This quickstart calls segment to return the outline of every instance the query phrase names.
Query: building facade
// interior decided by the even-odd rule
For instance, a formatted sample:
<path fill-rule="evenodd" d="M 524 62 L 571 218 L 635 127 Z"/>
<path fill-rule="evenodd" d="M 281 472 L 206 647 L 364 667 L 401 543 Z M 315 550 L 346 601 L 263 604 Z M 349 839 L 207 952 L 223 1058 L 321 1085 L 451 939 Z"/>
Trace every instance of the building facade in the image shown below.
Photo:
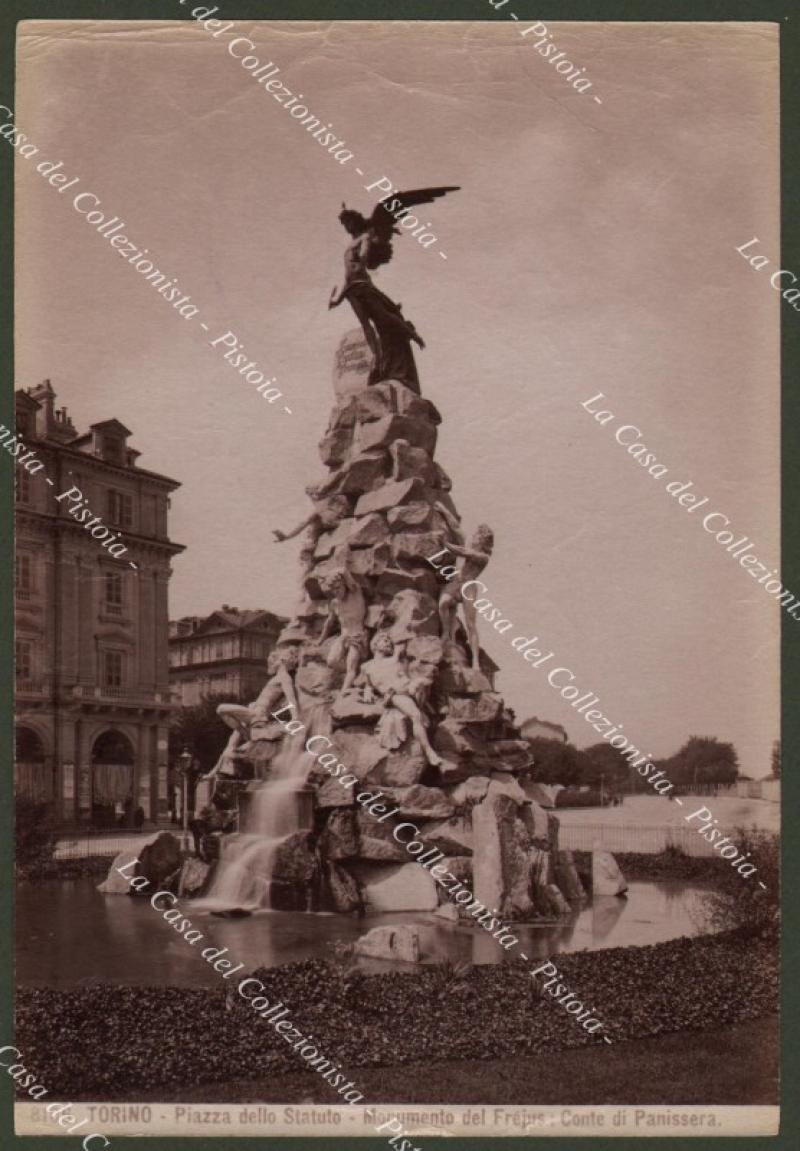
<path fill-rule="evenodd" d="M 224 604 L 220 609 L 205 617 L 190 616 L 170 622 L 169 660 L 173 702 L 182 707 L 194 707 L 209 695 L 223 695 L 231 699 L 252 700 L 259 694 L 267 679 L 266 662 L 287 620 L 266 610 L 242 610 Z"/>
<path fill-rule="evenodd" d="M 184 549 L 167 538 L 169 495 L 180 486 L 176 481 L 137 466 L 138 452 L 127 445 L 131 432 L 115 419 L 93 424 L 85 435 L 77 432 L 65 409 L 56 409 L 54 388 L 47 382 L 16 394 L 16 440 L 41 468 L 16 452 L 15 657 L 16 784 L 20 794 L 49 803 L 56 819 L 66 824 L 109 826 L 122 821 L 133 822 L 138 807 L 150 821 L 165 816 L 167 807 L 168 724 L 171 711 L 168 659 L 168 590 L 172 557 Z M 10 429 L 0 428 L 1 445 L 11 452 Z"/>

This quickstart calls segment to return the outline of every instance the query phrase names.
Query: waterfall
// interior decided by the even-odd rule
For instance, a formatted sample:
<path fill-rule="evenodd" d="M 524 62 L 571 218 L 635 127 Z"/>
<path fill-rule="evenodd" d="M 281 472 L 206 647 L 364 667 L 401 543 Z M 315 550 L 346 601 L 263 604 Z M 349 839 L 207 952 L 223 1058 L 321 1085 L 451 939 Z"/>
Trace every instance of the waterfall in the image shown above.
<path fill-rule="evenodd" d="M 270 777 L 247 792 L 249 801 L 240 817 L 239 831 L 222 839 L 219 859 L 211 886 L 206 896 L 194 906 L 202 910 L 219 910 L 235 908 L 254 910 L 269 908 L 271 904 L 270 894 L 275 857 L 281 844 L 296 832 L 305 830 L 302 819 L 303 804 L 301 794 L 310 765 L 301 745 L 293 740 L 286 740 L 270 765 Z"/>

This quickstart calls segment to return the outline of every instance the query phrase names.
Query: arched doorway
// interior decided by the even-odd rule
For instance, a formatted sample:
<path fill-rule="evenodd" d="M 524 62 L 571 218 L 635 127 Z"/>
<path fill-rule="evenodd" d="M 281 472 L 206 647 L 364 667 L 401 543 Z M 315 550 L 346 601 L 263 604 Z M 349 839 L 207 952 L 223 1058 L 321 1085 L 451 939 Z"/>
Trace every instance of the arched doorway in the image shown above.
<path fill-rule="evenodd" d="M 130 740 L 122 732 L 111 730 L 103 733 L 95 740 L 91 754 L 92 776 L 92 812 L 91 821 L 94 826 L 105 827 L 117 826 L 121 822 L 131 822 L 134 803 L 134 752 Z"/>
<path fill-rule="evenodd" d="M 51 790 L 51 781 L 47 770 L 44 747 L 40 737 L 33 729 L 19 725 L 15 732 L 15 791 L 17 795 L 35 802 L 48 802 L 52 799 Z"/>

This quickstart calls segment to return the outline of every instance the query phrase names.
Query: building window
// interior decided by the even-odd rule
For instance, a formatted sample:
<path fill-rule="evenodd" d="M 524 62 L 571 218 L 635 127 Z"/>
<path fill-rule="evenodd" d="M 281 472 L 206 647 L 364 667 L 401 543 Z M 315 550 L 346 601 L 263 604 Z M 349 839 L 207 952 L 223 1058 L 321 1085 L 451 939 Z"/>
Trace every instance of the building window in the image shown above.
<path fill-rule="evenodd" d="M 133 501 L 131 495 L 112 489 L 108 490 L 107 512 L 109 521 L 115 526 L 123 528 L 131 528 L 133 521 Z"/>
<path fill-rule="evenodd" d="M 22 552 L 17 552 L 15 556 L 15 588 L 17 599 L 26 600 L 30 599 L 33 592 L 33 558 L 30 553 Z"/>
<path fill-rule="evenodd" d="M 122 574 L 118 572 L 106 572 L 104 578 L 105 594 L 104 607 L 109 614 L 121 615 L 123 611 L 123 589 Z"/>
<path fill-rule="evenodd" d="M 17 433 L 24 437 L 27 437 L 33 434 L 33 427 L 32 414 L 29 412 L 22 412 L 18 411 L 15 415 L 15 424 Z"/>
<path fill-rule="evenodd" d="M 106 433 L 103 438 L 103 448 L 104 458 L 109 462 L 120 466 L 124 464 L 124 454 L 125 442 L 122 437 Z"/>
<path fill-rule="evenodd" d="M 224 658 L 224 645 L 221 641 L 217 641 L 215 645 L 215 653 L 214 657 L 217 661 Z"/>
<path fill-rule="evenodd" d="M 32 642 L 25 640 L 15 640 L 15 677 L 17 681 L 30 681 L 33 677 L 33 646 Z"/>
<path fill-rule="evenodd" d="M 30 493 L 31 489 L 30 484 L 31 476 L 24 468 L 17 471 L 15 479 L 15 498 L 17 503 L 30 503 Z"/>
<path fill-rule="evenodd" d="M 101 669 L 102 679 L 102 687 L 116 689 L 123 687 L 124 659 L 123 653 L 111 650 L 102 651 L 102 665 Z"/>

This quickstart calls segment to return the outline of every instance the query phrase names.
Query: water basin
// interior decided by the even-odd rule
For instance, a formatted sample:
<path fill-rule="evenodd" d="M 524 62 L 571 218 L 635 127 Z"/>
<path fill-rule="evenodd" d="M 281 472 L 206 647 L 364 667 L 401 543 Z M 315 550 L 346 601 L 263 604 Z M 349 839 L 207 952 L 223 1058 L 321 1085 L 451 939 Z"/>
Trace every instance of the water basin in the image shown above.
<path fill-rule="evenodd" d="M 17 890 L 17 972 L 19 984 L 73 987 L 99 981 L 121 984 L 219 986 L 220 976 L 202 958 L 201 951 L 208 946 L 227 948 L 227 955 L 248 970 L 258 966 L 275 966 L 315 957 L 332 958 L 335 942 L 352 942 L 372 927 L 383 924 L 412 923 L 420 925 L 424 962 L 451 961 L 481 964 L 511 962 L 522 951 L 531 959 L 562 952 L 651 944 L 702 931 L 702 887 L 681 881 L 631 882 L 627 898 L 601 897 L 567 919 L 548 923 L 520 924 L 516 929 L 520 945 L 507 952 L 480 927 L 454 926 L 429 913 L 389 913 L 354 916 L 261 910 L 244 919 L 219 919 L 191 901 L 181 901 L 182 912 L 205 937 L 192 947 L 151 905 L 149 899 L 97 893 L 97 878 L 21 883 Z M 370 969 L 387 969 L 383 961 L 364 962 Z"/>

